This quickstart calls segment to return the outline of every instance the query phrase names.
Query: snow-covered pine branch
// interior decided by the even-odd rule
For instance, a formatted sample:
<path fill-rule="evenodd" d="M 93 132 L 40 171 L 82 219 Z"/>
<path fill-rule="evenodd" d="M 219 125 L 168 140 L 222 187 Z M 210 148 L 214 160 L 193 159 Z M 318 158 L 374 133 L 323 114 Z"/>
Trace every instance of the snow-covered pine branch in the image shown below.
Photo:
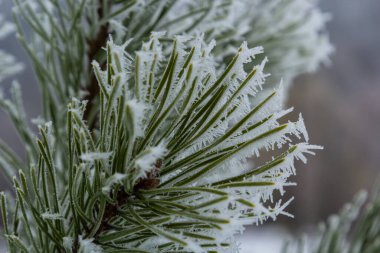
<path fill-rule="evenodd" d="M 265 84 L 264 62 L 256 61 L 257 55 L 262 53 L 262 47 L 250 48 L 244 42 L 222 72 L 211 53 L 215 42 L 205 43 L 202 36 L 175 36 L 172 41 L 162 40 L 163 33 L 154 33 L 134 55 L 125 50 L 127 43 L 120 46 L 109 39 L 106 46 L 107 63 L 103 68 L 96 62 L 92 63 L 100 88 L 98 129 L 91 133 L 84 118 L 86 104 L 74 98 L 68 106 L 66 146 L 65 151 L 54 149 L 54 125 L 46 124 L 40 127 L 41 137 L 38 141 L 39 159 L 30 169 L 30 178 L 20 171 L 19 179 L 14 180 L 18 206 L 15 217 L 4 216 L 6 236 L 10 249 L 37 252 L 153 252 L 239 252 L 233 236 L 242 232 L 245 225 L 262 223 L 269 218 L 274 219 L 280 214 L 289 215 L 285 210 L 291 199 L 283 202 L 272 197 L 275 190 L 283 194 L 285 187 L 293 184 L 287 179 L 295 173 L 294 160 L 306 161 L 305 156 L 322 147 L 308 144 L 308 138 L 302 117 L 297 122 L 283 121 L 292 109 L 283 110 L 280 105 L 283 89 L 274 90 L 264 99 L 260 94 Z M 263 162 L 258 159 L 260 153 L 266 153 L 274 158 Z M 6 198 L 2 195 L 2 211 L 6 213 Z M 55 158 L 59 155 L 67 158 L 65 165 Z M 253 158 L 254 164 L 247 165 L 247 158 Z M 163 50 L 163 42 L 170 51 Z M 253 66 L 247 73 L 246 66 Z"/>
<path fill-rule="evenodd" d="M 320 146 L 310 145 L 302 116 L 295 122 L 285 121 L 292 108 L 283 109 L 282 104 L 289 83 L 295 75 L 315 69 L 332 52 L 324 28 L 326 18 L 311 1 L 293 0 L 194 0 L 142 0 L 120 1 L 90 0 L 15 0 L 14 15 L 18 38 L 30 57 L 42 92 L 43 117 L 34 120 L 41 134 L 36 142 L 23 109 L 20 88 L 15 81 L 9 99 L 0 94 L 0 106 L 9 114 L 27 149 L 27 165 L 4 144 L 0 141 L 0 165 L 15 188 L 15 198 L 1 194 L 1 207 L 4 229 L 10 252 L 190 252 L 239 252 L 233 236 L 242 232 L 247 224 L 260 224 L 281 214 L 291 216 L 285 209 L 293 198 L 284 201 L 273 198 L 274 191 L 284 194 L 286 187 L 294 184 L 287 179 L 295 173 L 295 160 L 306 162 L 305 154 L 313 154 Z M 0 16 L 0 37 L 14 29 L 12 25 L 4 24 Z M 13 58 L 1 57 L 6 67 L 17 68 Z M 266 71 L 275 77 L 268 83 Z M 283 84 L 276 81 L 285 76 Z M 263 55 L 263 47 L 270 60 Z M 3 67 L 0 63 L 0 80 Z M 249 157 L 254 163 L 246 163 Z"/>

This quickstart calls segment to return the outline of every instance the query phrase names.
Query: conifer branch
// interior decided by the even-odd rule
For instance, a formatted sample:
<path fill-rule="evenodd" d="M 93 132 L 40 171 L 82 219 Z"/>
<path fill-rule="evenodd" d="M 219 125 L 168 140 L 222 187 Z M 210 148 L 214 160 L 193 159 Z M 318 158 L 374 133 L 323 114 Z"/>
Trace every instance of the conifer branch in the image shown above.
<path fill-rule="evenodd" d="M 40 130 L 37 142 L 23 109 L 19 87 L 14 85 L 11 99 L 0 96 L 0 106 L 9 114 L 27 149 L 28 160 L 26 165 L 0 141 L 0 166 L 14 185 L 15 199 L 1 194 L 1 210 L 5 236 L 10 253 L 23 252 L 39 253 L 70 252 L 80 253 L 123 252 L 238 252 L 234 236 L 250 224 L 260 224 L 279 215 L 290 215 L 285 210 L 293 198 L 283 202 L 272 197 L 274 192 L 284 193 L 290 176 L 295 174 L 295 160 L 306 162 L 305 154 L 312 154 L 322 147 L 308 144 L 308 136 L 301 114 L 296 122 L 281 123 L 293 109 L 283 109 L 282 104 L 288 85 L 269 86 L 264 68 L 268 61 L 261 47 L 250 48 L 248 44 L 262 44 L 280 60 L 269 66 L 274 75 L 290 74 L 287 80 L 319 64 L 331 51 L 323 30 L 325 19 L 318 9 L 299 0 L 286 1 L 277 9 L 276 0 L 265 1 L 227 0 L 208 1 L 134 0 L 130 1 L 82 0 L 15 0 L 14 16 L 19 40 L 29 55 L 42 93 L 43 117 L 34 121 Z M 289 15 L 271 15 L 280 12 L 291 13 L 298 7 L 301 14 L 310 13 L 316 19 L 305 27 L 303 22 L 291 19 Z M 297 43 L 286 40 L 300 31 L 307 40 Z M 257 157 L 264 151 L 274 158 L 262 163 Z M 247 169 L 247 158 L 253 158 L 256 162 Z M 157 27 L 168 32 L 153 32 Z M 293 52 L 308 51 L 306 56 Z M 267 17 L 277 17 L 272 23 Z M 294 33 L 288 33 L 290 27 L 294 27 Z"/>

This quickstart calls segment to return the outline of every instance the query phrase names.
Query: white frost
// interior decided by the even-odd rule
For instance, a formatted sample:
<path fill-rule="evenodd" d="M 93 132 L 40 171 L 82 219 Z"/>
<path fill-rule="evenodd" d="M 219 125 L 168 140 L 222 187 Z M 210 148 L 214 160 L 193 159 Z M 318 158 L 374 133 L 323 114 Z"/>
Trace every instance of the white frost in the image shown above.
<path fill-rule="evenodd" d="M 81 159 L 84 161 L 92 162 L 96 160 L 106 160 L 110 158 L 112 154 L 112 152 L 89 152 L 91 153 L 86 153 L 81 155 Z"/>
<path fill-rule="evenodd" d="M 93 242 L 94 239 L 93 238 L 89 239 L 83 239 L 81 236 L 79 239 L 79 245 L 80 245 L 79 249 L 79 253 L 103 253 L 103 250 L 101 246 L 97 245 L 94 243 Z"/>
<path fill-rule="evenodd" d="M 164 144 L 162 142 L 160 145 L 153 147 L 149 148 L 146 150 L 136 159 L 135 164 L 138 169 L 139 167 L 139 171 L 137 177 L 138 178 L 147 176 L 146 175 L 146 173 L 153 169 L 153 167 L 157 161 L 159 159 L 163 158 L 167 152 L 167 150 Z"/>

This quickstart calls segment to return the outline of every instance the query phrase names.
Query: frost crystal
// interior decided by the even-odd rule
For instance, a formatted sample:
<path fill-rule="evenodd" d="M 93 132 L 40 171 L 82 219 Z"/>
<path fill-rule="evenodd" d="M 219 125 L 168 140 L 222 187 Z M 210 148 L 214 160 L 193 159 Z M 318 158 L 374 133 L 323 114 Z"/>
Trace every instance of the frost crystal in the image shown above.
<path fill-rule="evenodd" d="M 41 216 L 43 219 L 52 220 L 58 220 L 63 219 L 63 216 L 62 215 L 57 213 L 53 213 L 45 212 L 46 213 L 42 213 Z"/>
<path fill-rule="evenodd" d="M 118 173 L 116 173 L 109 178 L 107 180 L 105 183 L 105 186 L 103 186 L 102 191 L 105 194 L 109 194 L 112 189 L 112 187 L 116 184 L 122 184 L 122 180 L 126 177 L 126 175 Z"/>
<path fill-rule="evenodd" d="M 63 240 L 63 245 L 65 249 L 70 250 L 71 250 L 74 242 L 74 239 L 70 237 L 64 237 Z"/>
<path fill-rule="evenodd" d="M 103 249 L 100 246 L 93 243 L 93 239 L 86 239 L 80 238 L 79 243 L 80 247 L 78 252 L 81 253 L 103 253 Z"/>
<path fill-rule="evenodd" d="M 96 160 L 105 160 L 109 158 L 112 154 L 112 152 L 106 152 L 102 153 L 98 152 L 92 152 L 90 153 L 86 153 L 81 155 L 81 159 L 84 161 L 88 161 L 92 162 Z"/>
<path fill-rule="evenodd" d="M 148 172 L 152 169 L 155 164 L 159 159 L 163 159 L 167 152 L 167 150 L 165 146 L 161 144 L 155 147 L 152 147 L 148 149 L 142 154 L 137 158 L 134 164 L 139 170 L 137 177 L 145 177 L 147 172 Z"/>

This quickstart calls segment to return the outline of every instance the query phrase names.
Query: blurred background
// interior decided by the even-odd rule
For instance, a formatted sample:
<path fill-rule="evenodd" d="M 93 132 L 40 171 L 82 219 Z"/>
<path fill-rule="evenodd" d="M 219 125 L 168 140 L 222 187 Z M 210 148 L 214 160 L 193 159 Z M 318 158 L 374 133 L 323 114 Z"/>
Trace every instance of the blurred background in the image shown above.
<path fill-rule="evenodd" d="M 368 0 L 320 0 L 321 9 L 331 14 L 332 19 L 327 26 L 336 51 L 331 60 L 331 66 L 324 67 L 317 73 L 302 76 L 297 79 L 289 95 L 288 106 L 295 106 L 297 112 L 302 112 L 313 144 L 323 145 L 325 149 L 319 152 L 316 157 L 310 157 L 307 166 L 299 162 L 297 168 L 298 175 L 292 179 L 299 185 L 297 187 L 289 188 L 285 199 L 293 195 L 295 199 L 287 210 L 295 215 L 295 219 L 281 218 L 275 225 L 270 222 L 263 226 L 248 228 L 251 233 L 246 233 L 242 239 L 242 253 L 267 252 L 277 252 L 283 240 L 291 235 L 312 230 L 318 222 L 325 220 L 330 214 L 337 213 L 344 203 L 349 202 L 355 193 L 361 189 L 370 189 L 380 171 L 380 31 L 378 27 L 380 23 L 380 1 Z M 20 60 L 25 61 L 25 71 L 17 78 L 22 86 L 26 111 L 30 118 L 35 118 L 40 114 L 41 106 L 39 91 L 25 55 L 14 36 L 0 42 L 0 47 L 11 52 Z M 23 148 L 11 124 L 4 113 L 0 112 L 0 137 L 18 152 L 22 152 Z M 10 19 L 11 15 L 10 11 L 11 1 L 3 1 L 1 12 Z M 10 84 L 9 79 L 1 84 L 1 88 L 7 94 Z M 0 179 L 0 191 L 7 188 L 6 182 Z M 269 237 L 273 250 L 261 245 L 266 245 Z M 273 234 L 277 239 L 273 240 Z"/>
<path fill-rule="evenodd" d="M 359 1 L 351 0 L 322 0 L 320 5 L 323 10 L 332 14 L 332 19 L 327 26 L 336 51 L 332 58 L 331 67 L 323 68 L 319 73 L 302 77 L 297 80 L 290 93 L 288 104 L 293 106 L 302 112 L 311 138 L 311 142 L 323 145 L 326 150 L 319 152 L 317 158 L 310 158 L 310 162 L 305 166 L 299 165 L 298 170 L 298 175 L 295 179 L 299 186 L 295 189 L 296 199 L 292 206 L 296 219 L 292 224 L 298 226 L 307 223 L 315 223 L 325 218 L 332 213 L 336 213 L 343 203 L 348 202 L 357 191 L 364 188 L 369 190 L 380 172 L 380 31 L 377 27 L 380 23 L 380 1 L 364 0 Z"/>

